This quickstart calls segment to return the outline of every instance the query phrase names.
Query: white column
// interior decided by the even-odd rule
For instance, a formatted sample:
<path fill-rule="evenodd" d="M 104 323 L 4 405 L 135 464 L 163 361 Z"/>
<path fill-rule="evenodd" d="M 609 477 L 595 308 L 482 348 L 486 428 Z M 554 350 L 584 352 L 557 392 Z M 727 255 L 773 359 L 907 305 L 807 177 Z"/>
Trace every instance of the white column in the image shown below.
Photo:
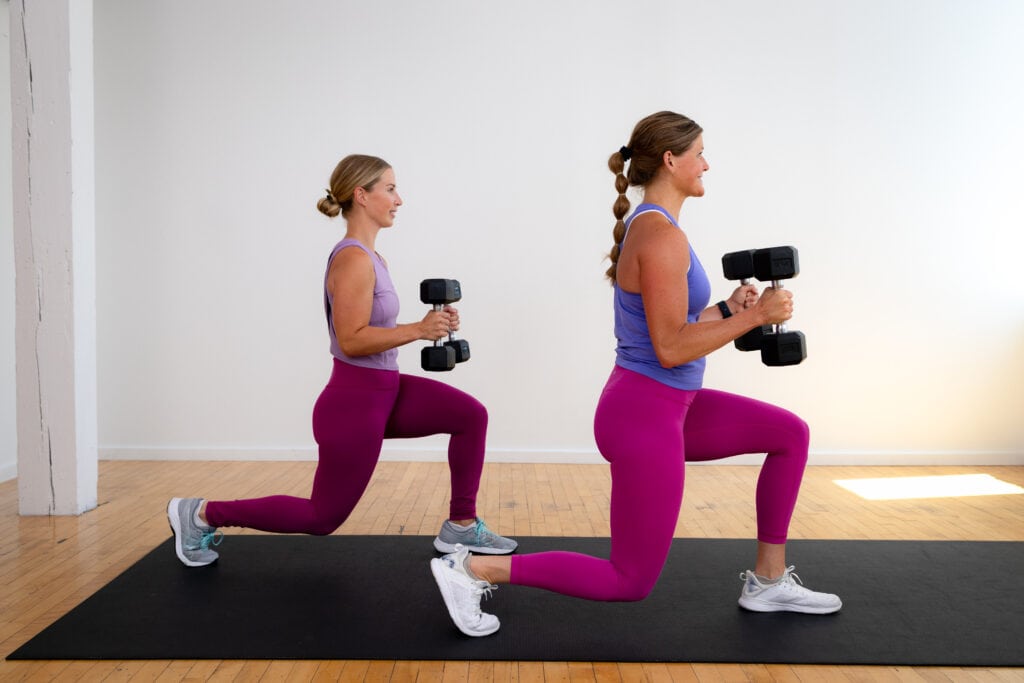
<path fill-rule="evenodd" d="M 19 509 L 22 515 L 79 514 L 97 506 L 97 473 L 95 215 L 92 0 L 10 1 L 13 204 L 15 279 L 15 332 Z"/>
<path fill-rule="evenodd" d="M 0 482 L 15 478 L 17 470 L 16 423 L 14 328 L 13 214 L 11 208 L 12 188 L 11 165 L 10 54 L 9 3 L 0 1 Z"/>

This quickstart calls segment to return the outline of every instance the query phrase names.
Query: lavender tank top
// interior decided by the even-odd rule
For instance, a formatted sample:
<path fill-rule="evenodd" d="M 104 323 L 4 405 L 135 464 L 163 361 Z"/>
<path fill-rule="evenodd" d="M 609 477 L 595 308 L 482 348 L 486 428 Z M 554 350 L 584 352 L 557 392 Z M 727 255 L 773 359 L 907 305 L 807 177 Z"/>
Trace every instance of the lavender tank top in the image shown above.
<path fill-rule="evenodd" d="M 327 288 L 327 279 L 333 259 L 340 250 L 353 246 L 361 249 L 368 254 L 374 264 L 375 281 L 371 314 L 369 324 L 374 327 L 392 328 L 396 327 L 399 310 L 399 300 L 388 271 L 381 257 L 354 239 L 346 238 L 335 245 L 328 260 L 324 278 L 324 304 L 330 339 L 330 349 L 333 356 L 339 360 L 352 365 L 374 369 L 397 370 L 398 348 L 393 348 L 379 353 L 363 356 L 351 357 L 344 354 L 340 348 L 333 325 L 332 313 L 333 297 Z"/>
<path fill-rule="evenodd" d="M 615 333 L 617 341 L 616 364 L 644 375 L 669 386 L 684 390 L 696 390 L 702 387 L 706 358 L 701 358 L 682 365 L 670 368 L 662 367 L 653 348 L 641 294 L 624 291 L 615 283 L 614 288 L 614 301 Z M 696 321 L 701 312 L 707 307 L 711 293 L 710 283 L 705 271 L 691 245 L 690 250 L 690 268 L 686 275 L 689 296 L 688 300 L 687 321 L 691 323 Z M 674 218 L 662 207 L 652 204 L 640 204 L 626 222 L 627 235 L 630 224 L 638 215 L 655 210 L 665 215 L 674 226 L 679 227 Z"/>

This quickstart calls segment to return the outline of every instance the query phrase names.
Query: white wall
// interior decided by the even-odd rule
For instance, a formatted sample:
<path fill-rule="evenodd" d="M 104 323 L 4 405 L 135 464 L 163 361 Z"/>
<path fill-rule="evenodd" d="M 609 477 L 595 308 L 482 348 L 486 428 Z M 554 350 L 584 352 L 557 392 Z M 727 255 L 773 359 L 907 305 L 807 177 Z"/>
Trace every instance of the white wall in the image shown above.
<path fill-rule="evenodd" d="M 12 479 L 17 472 L 16 410 L 14 313 L 15 287 L 13 245 L 11 117 L 10 70 L 10 48 L 9 1 L 1 0 L 0 5 L 0 319 L 4 324 L 0 326 L 0 481 Z"/>
<path fill-rule="evenodd" d="M 808 335 L 809 359 L 797 368 L 768 368 L 729 347 L 711 357 L 706 384 L 784 404 L 811 422 L 813 462 L 1023 462 L 1024 289 L 1018 285 L 1023 238 L 1024 116 L 1024 4 L 1011 0 L 954 1 L 724 2 L 618 1 L 389 3 L 95 0 L 100 457 L 235 458 L 312 457 L 310 412 L 330 365 L 320 296 L 323 262 L 344 226 L 324 219 L 313 207 L 337 159 L 352 151 L 380 155 L 394 164 L 405 205 L 377 246 L 390 261 L 407 321 L 423 315 L 416 288 L 422 277 L 456 277 L 463 283 L 462 324 L 474 358 L 443 378 L 479 397 L 490 408 L 490 459 L 597 460 L 592 435 L 593 408 L 613 360 L 610 290 L 602 278 L 612 225 L 613 184 L 605 163 L 641 116 L 665 108 L 689 114 L 705 127 L 707 196 L 686 204 L 681 221 L 713 276 L 725 251 L 778 244 L 798 245 L 803 273 L 792 284 L 798 307 L 792 326 Z M 388 457 L 436 457 L 442 440 L 389 443 Z M 403 370 L 418 374 L 419 343 L 401 352 Z M 715 299 L 732 288 L 717 277 Z"/>

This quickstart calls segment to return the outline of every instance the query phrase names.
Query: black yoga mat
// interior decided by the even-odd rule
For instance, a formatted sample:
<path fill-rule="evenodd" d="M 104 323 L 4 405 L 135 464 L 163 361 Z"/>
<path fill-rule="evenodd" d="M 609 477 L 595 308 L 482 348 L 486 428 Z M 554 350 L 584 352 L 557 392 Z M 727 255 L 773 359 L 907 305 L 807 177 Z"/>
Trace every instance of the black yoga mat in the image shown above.
<path fill-rule="evenodd" d="M 676 539 L 659 583 L 647 600 L 635 603 L 596 603 L 520 586 L 502 586 L 483 607 L 501 618 L 502 628 L 491 637 L 464 637 L 451 623 L 427 565 L 435 553 L 427 536 L 298 536 L 240 535 L 225 538 L 218 563 L 204 568 L 186 568 L 177 561 L 170 539 L 9 656 L 13 659 L 343 659 L 602 661 L 1024 666 L 1024 607 L 1019 577 L 1024 564 L 1024 543 L 1000 542 L 846 541 L 790 541 L 787 557 L 810 587 L 840 594 L 845 604 L 840 613 L 825 616 L 749 613 L 736 606 L 742 585 L 738 574 L 754 560 L 754 541 L 725 539 Z M 572 550 L 607 557 L 607 538 L 521 537 L 519 551 Z"/>

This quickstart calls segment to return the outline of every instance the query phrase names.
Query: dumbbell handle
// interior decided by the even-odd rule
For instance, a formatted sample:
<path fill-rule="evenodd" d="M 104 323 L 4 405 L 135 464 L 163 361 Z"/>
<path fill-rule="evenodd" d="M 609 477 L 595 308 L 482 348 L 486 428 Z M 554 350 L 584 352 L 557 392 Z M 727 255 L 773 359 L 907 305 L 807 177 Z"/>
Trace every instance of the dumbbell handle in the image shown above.
<path fill-rule="evenodd" d="M 778 290 L 782 289 L 782 280 L 772 280 L 771 283 L 771 288 L 774 290 Z M 780 334 L 786 331 L 785 323 L 779 323 L 774 325 L 775 331 Z"/>
<path fill-rule="evenodd" d="M 434 303 L 431 309 L 436 312 L 441 311 L 443 307 L 442 304 Z M 433 347 L 439 347 L 443 346 L 442 339 L 435 339 L 433 343 Z M 449 332 L 449 336 L 452 334 Z"/>
<path fill-rule="evenodd" d="M 448 335 L 448 340 L 453 341 L 456 339 L 454 331 L 449 330 Z M 435 303 L 433 306 L 433 311 L 438 311 L 442 310 L 442 304 Z M 438 339 L 439 340 L 434 340 L 434 346 L 442 346 L 443 344 L 442 340 Z"/>

